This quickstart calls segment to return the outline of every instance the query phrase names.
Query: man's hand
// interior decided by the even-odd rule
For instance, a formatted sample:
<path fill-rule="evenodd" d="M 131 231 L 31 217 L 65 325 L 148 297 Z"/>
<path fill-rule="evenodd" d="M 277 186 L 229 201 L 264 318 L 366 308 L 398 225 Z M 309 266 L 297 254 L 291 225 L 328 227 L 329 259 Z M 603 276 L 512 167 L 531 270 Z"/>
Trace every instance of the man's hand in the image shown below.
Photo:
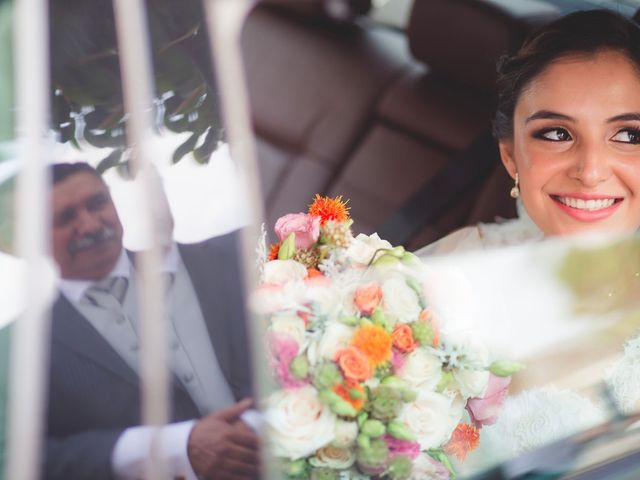
<path fill-rule="evenodd" d="M 246 399 L 230 407 L 209 415 L 197 422 L 189 436 L 187 450 L 189 460 L 196 474 L 221 480 L 240 480 L 256 477 L 259 471 L 258 438 L 255 432 L 243 422 L 239 418 L 242 413 L 251 407 L 252 403 L 251 399 Z"/>

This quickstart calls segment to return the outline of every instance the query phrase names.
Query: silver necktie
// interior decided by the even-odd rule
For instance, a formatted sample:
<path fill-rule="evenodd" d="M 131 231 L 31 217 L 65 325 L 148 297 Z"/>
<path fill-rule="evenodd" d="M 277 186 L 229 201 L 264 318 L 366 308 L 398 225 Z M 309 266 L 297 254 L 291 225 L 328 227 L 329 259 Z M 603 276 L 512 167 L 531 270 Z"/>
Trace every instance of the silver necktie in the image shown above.
<path fill-rule="evenodd" d="M 88 303 L 119 315 L 123 314 L 122 303 L 126 294 L 128 283 L 128 279 L 120 276 L 108 277 L 92 284 L 86 291 L 83 300 Z"/>

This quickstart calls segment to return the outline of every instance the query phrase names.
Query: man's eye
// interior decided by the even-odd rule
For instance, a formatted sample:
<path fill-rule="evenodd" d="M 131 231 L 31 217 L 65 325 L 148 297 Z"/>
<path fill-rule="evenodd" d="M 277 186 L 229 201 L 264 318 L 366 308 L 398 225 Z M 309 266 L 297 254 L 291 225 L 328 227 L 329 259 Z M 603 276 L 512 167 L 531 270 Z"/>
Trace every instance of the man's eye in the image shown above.
<path fill-rule="evenodd" d="M 549 129 L 543 130 L 537 133 L 536 136 L 538 138 L 549 141 L 566 141 L 571 140 L 571 136 L 565 129 L 559 128 Z"/>
<path fill-rule="evenodd" d="M 623 129 L 616 133 L 616 135 L 611 139 L 616 142 L 634 144 L 640 144 L 640 129 Z"/>
<path fill-rule="evenodd" d="M 93 211 L 100 210 L 108 201 L 108 195 L 104 193 L 100 193 L 91 197 L 87 202 L 86 206 L 89 211 Z"/>

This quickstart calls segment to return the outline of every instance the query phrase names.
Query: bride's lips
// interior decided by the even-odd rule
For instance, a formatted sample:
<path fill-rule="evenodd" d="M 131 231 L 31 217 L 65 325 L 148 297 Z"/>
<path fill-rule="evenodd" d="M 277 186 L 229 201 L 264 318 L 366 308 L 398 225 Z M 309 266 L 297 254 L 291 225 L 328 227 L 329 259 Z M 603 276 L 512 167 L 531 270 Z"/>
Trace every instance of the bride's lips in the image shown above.
<path fill-rule="evenodd" d="M 592 222 L 604 219 L 612 215 L 621 205 L 624 200 L 623 196 L 614 196 L 587 194 L 577 194 L 551 194 L 550 197 L 559 208 L 573 218 L 580 221 L 587 222 Z"/>

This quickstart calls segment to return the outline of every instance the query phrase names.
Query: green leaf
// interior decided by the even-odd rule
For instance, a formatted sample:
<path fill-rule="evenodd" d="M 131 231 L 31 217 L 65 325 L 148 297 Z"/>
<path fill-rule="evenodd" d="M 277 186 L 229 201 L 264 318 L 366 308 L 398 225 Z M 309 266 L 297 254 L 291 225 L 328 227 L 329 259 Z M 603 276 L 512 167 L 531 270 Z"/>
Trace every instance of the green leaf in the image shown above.
<path fill-rule="evenodd" d="M 279 250 L 278 255 L 278 260 L 287 260 L 292 258 L 295 254 L 295 233 L 292 232 L 282 243 Z"/>

